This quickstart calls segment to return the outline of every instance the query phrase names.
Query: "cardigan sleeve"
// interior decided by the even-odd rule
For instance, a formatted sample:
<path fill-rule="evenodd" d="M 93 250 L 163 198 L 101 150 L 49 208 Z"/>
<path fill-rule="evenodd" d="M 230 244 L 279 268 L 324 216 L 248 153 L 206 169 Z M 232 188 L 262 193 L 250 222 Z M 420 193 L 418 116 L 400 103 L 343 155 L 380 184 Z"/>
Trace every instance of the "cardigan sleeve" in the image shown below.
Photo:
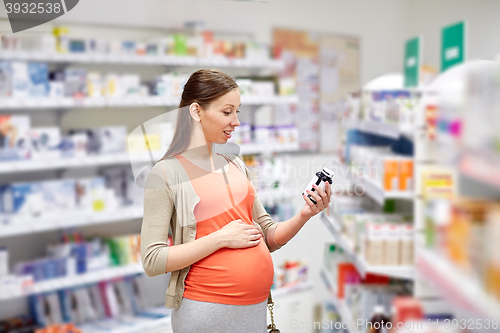
<path fill-rule="evenodd" d="M 253 208 L 252 213 L 254 219 L 261 228 L 263 232 L 264 238 L 267 246 L 270 252 L 273 252 L 279 249 L 287 243 L 281 245 L 276 242 L 275 237 L 275 229 L 279 223 L 271 219 L 270 215 L 266 211 L 257 195 L 256 195 L 254 200 L 254 204 Z"/>
<path fill-rule="evenodd" d="M 169 227 L 174 208 L 173 198 L 172 193 L 166 181 L 166 175 L 164 163 L 160 162 L 154 165 L 147 178 L 144 193 L 144 212 L 141 230 L 141 257 L 143 266 L 146 274 L 150 277 L 165 274 L 169 248 L 167 244 Z"/>
<path fill-rule="evenodd" d="M 276 242 L 275 237 L 275 229 L 279 223 L 273 220 L 267 212 L 263 206 L 260 200 L 256 194 L 252 211 L 252 216 L 262 230 L 266 244 L 270 252 L 273 252 L 279 249 L 287 243 L 281 245 Z M 240 158 L 235 156 L 236 159 L 238 159 L 238 163 L 242 166 L 247 177 L 250 181 L 250 174 L 244 162 Z"/>

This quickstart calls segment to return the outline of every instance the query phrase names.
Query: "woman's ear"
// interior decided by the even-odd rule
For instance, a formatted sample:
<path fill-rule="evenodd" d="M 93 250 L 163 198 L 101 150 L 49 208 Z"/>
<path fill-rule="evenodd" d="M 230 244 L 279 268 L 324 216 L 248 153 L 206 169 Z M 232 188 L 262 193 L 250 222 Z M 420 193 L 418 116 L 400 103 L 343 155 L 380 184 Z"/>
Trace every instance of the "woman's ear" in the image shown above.
<path fill-rule="evenodd" d="M 199 122 L 201 121 L 200 112 L 201 114 L 201 109 L 199 104 L 197 103 L 192 103 L 189 108 L 189 111 L 191 116 L 195 121 Z"/>

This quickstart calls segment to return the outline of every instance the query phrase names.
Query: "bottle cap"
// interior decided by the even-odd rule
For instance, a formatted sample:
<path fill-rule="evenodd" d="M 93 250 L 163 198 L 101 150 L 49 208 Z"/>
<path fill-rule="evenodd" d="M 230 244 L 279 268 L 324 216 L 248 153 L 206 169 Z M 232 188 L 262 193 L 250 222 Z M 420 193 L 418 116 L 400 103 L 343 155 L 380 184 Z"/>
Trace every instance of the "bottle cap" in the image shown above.
<path fill-rule="evenodd" d="M 374 308 L 374 313 L 377 314 L 384 314 L 385 310 L 383 306 L 379 305 L 376 305 Z"/>
<path fill-rule="evenodd" d="M 331 178 L 335 175 L 334 174 L 332 171 L 325 167 L 323 167 L 322 172 L 326 174 L 326 175 Z"/>

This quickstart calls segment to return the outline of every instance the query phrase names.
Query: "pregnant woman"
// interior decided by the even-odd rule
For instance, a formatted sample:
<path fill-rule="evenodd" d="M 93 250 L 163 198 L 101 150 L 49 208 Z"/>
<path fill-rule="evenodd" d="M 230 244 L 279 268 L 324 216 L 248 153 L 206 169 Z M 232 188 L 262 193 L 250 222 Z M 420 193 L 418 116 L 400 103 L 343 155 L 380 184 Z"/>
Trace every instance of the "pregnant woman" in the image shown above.
<path fill-rule="evenodd" d="M 272 220 L 257 197 L 245 164 L 235 155 L 214 153 L 214 144 L 225 144 L 239 124 L 238 116 L 240 103 L 240 94 L 236 82 L 227 74 L 214 70 L 199 70 L 191 75 L 184 87 L 173 140 L 164 158 L 154 165 L 146 182 L 144 202 L 144 216 L 141 233 L 141 252 L 144 269 L 149 277 L 172 272 L 166 292 L 166 308 L 172 308 L 172 328 L 175 333 L 203 332 L 266 333 L 266 306 L 274 274 L 271 253 L 290 241 L 311 217 L 322 211 L 330 201 L 331 189 L 328 183 L 324 192 L 320 187 L 314 192 L 309 192 L 315 200 L 316 204 L 304 196 L 305 204 L 299 213 L 289 220 L 279 223 Z M 167 246 L 169 227 L 173 237 L 174 246 Z"/>

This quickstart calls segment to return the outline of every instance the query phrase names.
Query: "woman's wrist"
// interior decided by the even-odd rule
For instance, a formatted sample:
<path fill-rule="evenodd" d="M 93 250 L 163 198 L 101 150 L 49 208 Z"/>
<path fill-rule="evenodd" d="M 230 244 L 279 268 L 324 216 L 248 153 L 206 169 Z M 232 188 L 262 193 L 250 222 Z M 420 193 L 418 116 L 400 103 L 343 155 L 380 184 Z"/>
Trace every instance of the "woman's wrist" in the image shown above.
<path fill-rule="evenodd" d="M 207 237 L 211 237 L 213 243 L 216 250 L 226 247 L 225 243 L 222 237 L 221 238 L 220 230 L 218 230 L 208 235 Z"/>
<path fill-rule="evenodd" d="M 313 215 L 308 214 L 304 214 L 301 212 L 303 211 L 299 212 L 299 217 L 304 223 L 308 221 Z"/>

